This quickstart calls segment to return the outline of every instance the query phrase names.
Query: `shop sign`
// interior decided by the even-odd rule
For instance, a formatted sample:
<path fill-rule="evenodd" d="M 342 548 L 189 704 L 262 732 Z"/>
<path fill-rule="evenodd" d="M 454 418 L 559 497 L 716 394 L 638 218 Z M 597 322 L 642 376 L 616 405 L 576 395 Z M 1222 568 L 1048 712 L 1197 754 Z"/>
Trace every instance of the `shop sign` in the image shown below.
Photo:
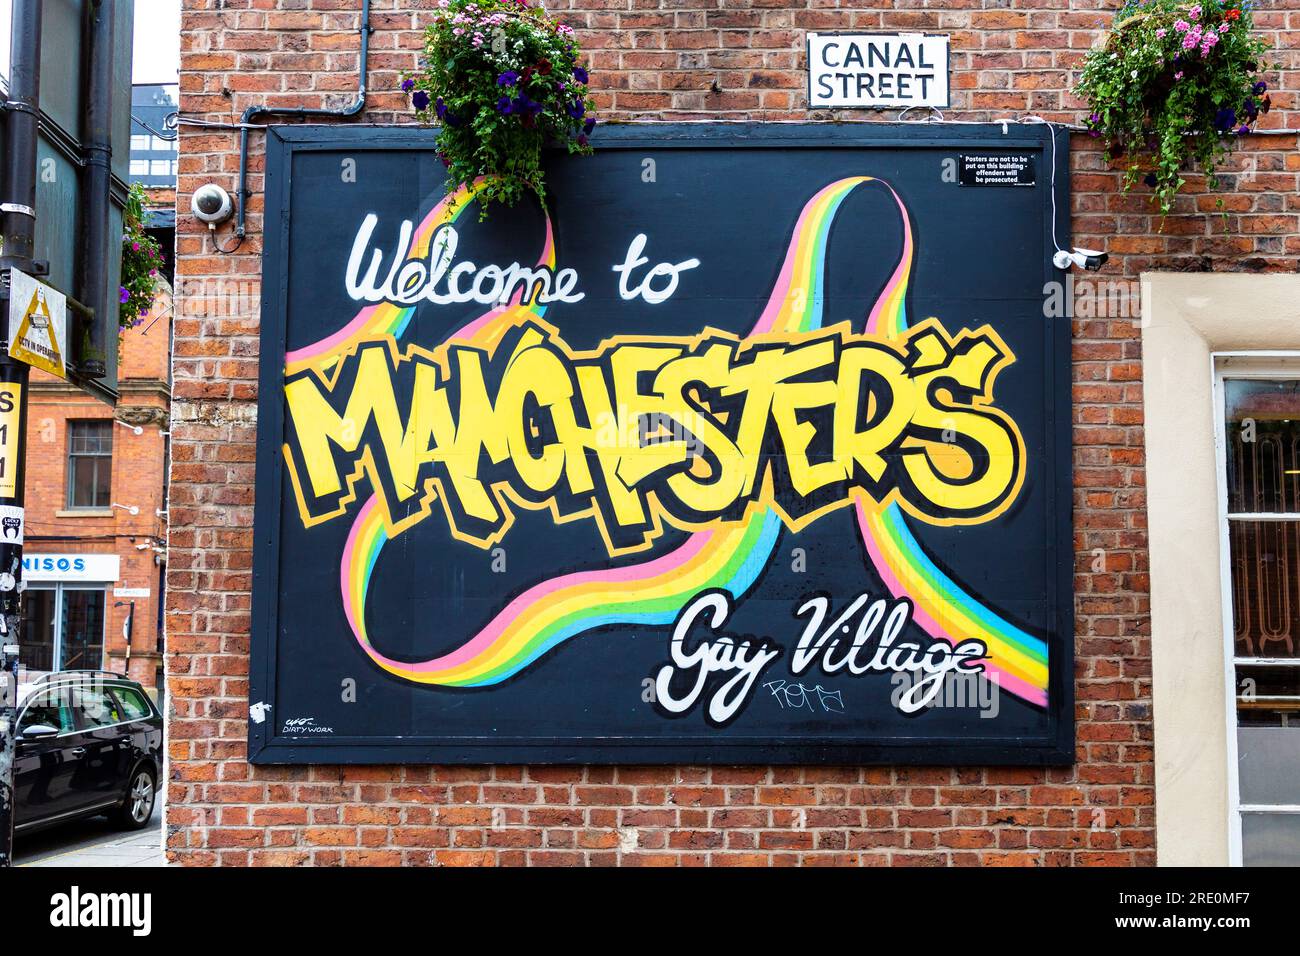
<path fill-rule="evenodd" d="M 118 580 L 120 572 L 120 557 L 116 555 L 98 554 L 44 554 L 27 551 L 23 557 L 23 577 L 25 582 L 48 581 L 68 582 L 72 581 L 111 582 Z"/>

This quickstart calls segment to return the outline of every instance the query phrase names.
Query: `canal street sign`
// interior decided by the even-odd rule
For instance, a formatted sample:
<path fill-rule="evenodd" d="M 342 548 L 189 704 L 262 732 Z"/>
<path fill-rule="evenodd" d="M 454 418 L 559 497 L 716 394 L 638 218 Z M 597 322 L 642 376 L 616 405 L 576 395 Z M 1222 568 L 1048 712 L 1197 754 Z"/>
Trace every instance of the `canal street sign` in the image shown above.
<path fill-rule="evenodd" d="M 810 109 L 841 108 L 892 108 L 900 111 L 910 107 L 947 107 L 949 103 L 949 37 L 943 34 L 899 33 L 886 34 L 846 33 L 808 33 L 807 37 L 808 103 Z"/>
<path fill-rule="evenodd" d="M 443 196 L 444 169 L 425 130 L 290 126 L 269 131 L 256 502 L 249 754 L 254 762 L 938 763 L 975 765 L 1069 763 L 1073 755 L 1069 324 L 1043 318 L 1043 284 L 1053 280 L 1049 175 L 1018 189 L 965 189 L 952 174 L 962 155 L 1034 157 L 1039 169 L 1052 169 L 1049 126 L 723 125 L 608 128 L 594 157 L 549 164 L 547 198 L 478 217 L 478 185 Z M 1061 189 L 1068 177 L 1064 133 L 1055 151 Z M 1055 234 L 1068 245 L 1064 203 Z M 345 161 L 357 175 L 340 186 Z"/>

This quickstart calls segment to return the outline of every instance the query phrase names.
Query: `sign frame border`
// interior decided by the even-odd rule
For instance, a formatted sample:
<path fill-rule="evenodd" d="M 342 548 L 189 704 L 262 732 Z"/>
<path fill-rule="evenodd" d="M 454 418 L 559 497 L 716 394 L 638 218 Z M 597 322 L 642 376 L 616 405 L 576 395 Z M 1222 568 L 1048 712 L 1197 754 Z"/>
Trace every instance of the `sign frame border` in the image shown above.
<path fill-rule="evenodd" d="M 806 97 L 805 112 L 825 110 L 850 110 L 884 112 L 895 109 L 902 113 L 910 109 L 927 110 L 940 110 L 952 108 L 951 68 L 952 46 L 951 33 L 919 31 L 886 31 L 876 32 L 852 30 L 844 31 L 827 31 L 813 30 L 805 32 L 805 91 Z M 946 95 L 943 104 L 881 104 L 864 106 L 859 104 L 813 104 L 812 87 L 812 61 L 811 48 L 813 35 L 820 37 L 829 36 L 895 36 L 918 35 L 924 37 L 942 37 L 946 39 L 945 50 Z"/>
<path fill-rule="evenodd" d="M 1054 536 L 1048 543 L 1056 637 L 1049 645 L 1049 733 L 979 738 L 896 737 L 886 741 L 821 743 L 806 737 L 765 737 L 756 742 L 680 736 L 659 742 L 615 737 L 510 739 L 490 736 L 449 738 L 312 736 L 276 735 L 280 551 L 277 530 L 283 505 L 283 365 L 286 349 L 289 276 L 287 268 L 293 157 L 299 152 L 433 150 L 437 130 L 419 127 L 350 124 L 273 126 L 267 130 L 253 548 L 253 572 L 249 659 L 248 761 L 256 765 L 395 764 L 787 765 L 1070 766 L 1075 760 L 1071 340 L 1069 323 L 1048 319 L 1044 361 L 1047 374 L 1046 432 L 1050 446 L 1047 493 Z M 1069 131 L 1044 123 L 935 124 L 917 123 L 644 123 L 601 126 L 592 144 L 603 150 L 732 148 L 971 149 L 1011 148 L 1040 151 L 1061 195 L 1070 196 Z M 1048 177 L 1042 193 L 1044 249 L 1070 245 L 1069 202 L 1053 202 Z M 1047 255 L 1042 264 L 1044 282 L 1061 280 Z"/>

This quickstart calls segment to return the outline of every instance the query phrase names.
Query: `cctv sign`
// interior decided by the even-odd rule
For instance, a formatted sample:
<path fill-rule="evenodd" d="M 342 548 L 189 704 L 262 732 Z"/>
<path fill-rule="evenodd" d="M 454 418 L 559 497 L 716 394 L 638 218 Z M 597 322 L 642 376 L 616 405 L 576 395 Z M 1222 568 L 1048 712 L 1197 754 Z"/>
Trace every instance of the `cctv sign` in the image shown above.
<path fill-rule="evenodd" d="M 945 107 L 949 105 L 949 39 L 947 35 L 911 33 L 879 34 L 842 33 L 809 33 L 807 37 L 809 76 L 809 108 L 906 108 L 916 106 Z"/>

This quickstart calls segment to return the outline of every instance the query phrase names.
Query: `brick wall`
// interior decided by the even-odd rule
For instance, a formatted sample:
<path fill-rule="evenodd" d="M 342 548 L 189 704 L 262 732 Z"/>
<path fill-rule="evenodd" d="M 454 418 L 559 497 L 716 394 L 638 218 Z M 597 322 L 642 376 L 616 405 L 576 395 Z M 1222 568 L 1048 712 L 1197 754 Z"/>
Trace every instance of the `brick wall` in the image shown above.
<path fill-rule="evenodd" d="M 254 768 L 244 762 L 258 315 L 255 295 L 200 293 L 257 287 L 262 207 L 261 137 L 254 134 L 249 237 L 234 255 L 220 255 L 187 213 L 190 193 L 207 180 L 235 189 L 237 138 L 232 131 L 187 127 L 182 134 L 178 199 L 178 284 L 196 290 L 194 308 L 183 302 L 176 328 L 176 439 L 167 625 L 173 711 L 167 841 L 171 859 L 188 864 L 532 863 L 1151 864 L 1155 856 L 1139 330 L 1128 317 L 1074 320 L 1078 764 L 1071 769 L 745 768 Z M 1077 123 L 1082 105 L 1068 91 L 1083 53 L 1097 38 L 1108 4 L 1079 0 L 901 0 L 867 12 L 830 0 L 556 0 L 548 5 L 581 30 L 601 114 L 606 119 L 805 120 L 803 37 L 805 30 L 864 29 L 943 31 L 952 35 L 953 120 L 990 120 L 1032 113 Z M 1122 196 L 1094 141 L 1076 134 L 1072 143 L 1075 242 L 1107 248 L 1113 256 L 1105 274 L 1121 279 L 1149 269 L 1292 270 L 1300 247 L 1299 159 L 1294 135 L 1250 137 L 1229 175 L 1222 218 L 1196 176 L 1163 228 L 1141 194 Z M 230 122 L 251 104 L 341 106 L 353 99 L 358 1 L 350 0 L 184 0 L 181 101 L 186 116 Z M 415 63 L 423 17 L 434 1 L 376 0 L 366 121 L 408 122 L 397 74 Z M 1300 0 L 1258 3 L 1257 22 L 1283 51 L 1297 46 Z M 1266 128 L 1295 126 L 1296 56 L 1284 51 Z M 814 119 L 893 119 L 893 114 L 816 113 Z"/>
<path fill-rule="evenodd" d="M 148 688 L 156 687 L 161 659 L 157 649 L 161 586 L 160 551 L 166 535 L 166 519 L 157 513 L 164 507 L 165 445 L 163 433 L 167 428 L 171 295 L 164 292 L 139 327 L 122 332 L 119 356 L 120 400 L 117 409 L 40 370 L 32 370 L 26 459 L 27 479 L 25 554 L 118 554 L 121 564 L 116 588 L 149 589 L 149 597 L 126 599 L 135 601 L 131 661 L 128 669 L 123 627 L 129 608 L 116 606 L 110 588 L 105 607 L 105 660 L 83 664 L 127 671 Z M 92 420 L 112 421 L 115 416 L 132 427 L 113 427 L 111 502 L 138 509 L 136 516 L 120 508 L 78 511 L 67 508 L 68 466 L 68 422 Z"/>

